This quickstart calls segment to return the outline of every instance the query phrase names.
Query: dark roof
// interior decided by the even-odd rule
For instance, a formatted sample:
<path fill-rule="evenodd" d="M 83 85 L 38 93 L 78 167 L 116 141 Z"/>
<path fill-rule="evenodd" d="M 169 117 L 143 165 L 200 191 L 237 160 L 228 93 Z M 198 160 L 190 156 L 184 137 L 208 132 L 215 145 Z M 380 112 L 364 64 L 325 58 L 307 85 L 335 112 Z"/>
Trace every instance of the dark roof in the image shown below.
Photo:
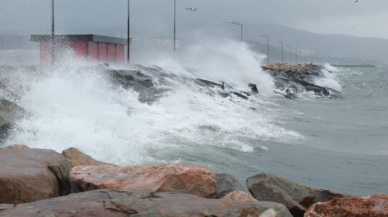
<path fill-rule="evenodd" d="M 122 44 L 127 45 L 127 39 L 112 37 L 93 35 L 89 34 L 91 35 L 55 35 L 54 37 L 51 35 L 31 35 L 30 41 L 40 42 L 51 41 L 57 42 L 61 42 L 66 41 L 66 42 L 85 41 L 89 41 L 107 43 L 118 44 Z"/>

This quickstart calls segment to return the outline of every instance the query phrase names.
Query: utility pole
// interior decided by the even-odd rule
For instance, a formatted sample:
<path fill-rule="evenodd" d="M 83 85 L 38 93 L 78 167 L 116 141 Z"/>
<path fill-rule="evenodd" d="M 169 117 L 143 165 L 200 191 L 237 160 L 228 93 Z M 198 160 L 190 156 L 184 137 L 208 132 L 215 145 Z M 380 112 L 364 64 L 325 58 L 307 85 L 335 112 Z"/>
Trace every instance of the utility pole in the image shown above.
<path fill-rule="evenodd" d="M 290 53 L 290 65 L 292 62 L 292 47 L 287 45 L 288 49 L 289 47 Z"/>
<path fill-rule="evenodd" d="M 174 49 L 174 61 L 176 57 L 176 0 L 174 0 L 174 47 L 173 45 Z"/>
<path fill-rule="evenodd" d="M 131 42 L 130 31 L 130 0 L 128 0 L 128 15 L 127 26 L 128 24 L 127 29 L 127 63 L 129 66 L 130 62 L 130 56 L 131 58 L 130 51 Z"/>
<path fill-rule="evenodd" d="M 55 55 L 54 48 L 55 32 L 55 0 L 52 0 L 52 22 L 51 39 L 51 61 L 53 65 L 54 63 L 54 53 Z"/>
<path fill-rule="evenodd" d="M 52 0 L 52 36 L 54 39 L 55 33 L 55 0 Z"/>

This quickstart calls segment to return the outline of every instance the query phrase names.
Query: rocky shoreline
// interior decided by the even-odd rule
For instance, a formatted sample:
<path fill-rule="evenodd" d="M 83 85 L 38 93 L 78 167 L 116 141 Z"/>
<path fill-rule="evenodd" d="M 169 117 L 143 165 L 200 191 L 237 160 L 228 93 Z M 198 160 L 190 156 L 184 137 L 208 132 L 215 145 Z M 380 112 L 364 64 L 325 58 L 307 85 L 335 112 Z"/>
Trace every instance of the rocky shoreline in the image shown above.
<path fill-rule="evenodd" d="M 106 217 L 127 216 L 189 216 L 284 217 L 341 217 L 388 216 L 388 195 L 374 195 L 364 198 L 324 190 L 316 189 L 301 185 L 271 174 L 257 174 L 247 178 L 245 187 L 229 174 L 217 174 L 206 168 L 197 166 L 181 164 L 118 166 L 98 161 L 74 148 L 67 149 L 61 154 L 51 150 L 31 149 L 24 145 L 14 145 L 0 150 L 0 216 L 24 216 L 28 217 L 37 216 L 102 216 Z"/>
<path fill-rule="evenodd" d="M 289 99 L 297 99 L 299 93 L 308 92 L 313 92 L 315 95 L 320 96 L 332 98 L 343 98 L 342 93 L 336 90 L 326 87 L 319 86 L 314 84 L 314 80 L 318 78 L 323 77 L 322 71 L 325 70 L 329 73 L 333 73 L 325 69 L 323 65 L 307 64 L 287 64 L 273 63 L 269 65 L 263 66 L 262 65 L 262 69 L 270 74 L 274 79 L 276 87 L 279 91 L 275 91 L 275 93 L 283 95 Z"/>

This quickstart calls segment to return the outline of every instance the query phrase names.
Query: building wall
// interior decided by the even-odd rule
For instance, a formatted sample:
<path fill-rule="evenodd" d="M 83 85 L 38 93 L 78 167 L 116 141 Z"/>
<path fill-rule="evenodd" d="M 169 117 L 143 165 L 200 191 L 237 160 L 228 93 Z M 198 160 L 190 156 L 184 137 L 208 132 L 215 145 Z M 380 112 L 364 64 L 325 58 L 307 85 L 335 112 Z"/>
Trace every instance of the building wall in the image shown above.
<path fill-rule="evenodd" d="M 89 60 L 93 61 L 97 61 L 98 59 L 98 43 L 96 42 L 88 42 L 88 54 Z"/>
<path fill-rule="evenodd" d="M 124 49 L 125 51 L 124 45 L 117 44 L 116 47 L 116 62 L 119 63 L 124 63 Z"/>
<path fill-rule="evenodd" d="M 124 63 L 124 45 L 116 44 L 111 44 L 95 42 L 55 42 L 54 53 L 52 47 L 51 42 L 41 42 L 41 52 L 40 56 L 42 65 L 47 65 L 53 63 L 53 54 L 56 59 L 54 62 L 56 62 L 61 59 L 71 59 L 73 58 L 77 60 L 87 60 L 103 62 L 114 63 Z"/>
<path fill-rule="evenodd" d="M 108 44 L 108 62 L 111 63 L 115 63 L 116 61 L 116 45 L 114 44 Z"/>
<path fill-rule="evenodd" d="M 105 43 L 98 43 L 98 60 L 102 62 L 106 62 L 107 60 L 107 44 Z"/>
<path fill-rule="evenodd" d="M 43 65 L 47 65 L 52 64 L 52 56 L 53 52 L 51 43 L 49 42 L 42 42 L 41 45 L 41 50 L 40 54 L 41 64 Z"/>

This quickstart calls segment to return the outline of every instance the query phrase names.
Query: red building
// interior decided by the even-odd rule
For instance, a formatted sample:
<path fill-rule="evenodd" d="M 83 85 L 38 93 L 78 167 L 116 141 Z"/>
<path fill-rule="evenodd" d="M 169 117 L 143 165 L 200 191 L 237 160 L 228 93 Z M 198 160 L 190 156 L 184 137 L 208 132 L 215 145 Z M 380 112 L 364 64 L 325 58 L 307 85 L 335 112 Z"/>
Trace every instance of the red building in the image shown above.
<path fill-rule="evenodd" d="M 94 35 L 57 35 L 53 37 L 50 35 L 31 35 L 31 41 L 40 42 L 40 57 L 42 65 L 48 65 L 59 61 L 63 59 L 67 60 L 72 59 L 108 63 L 124 63 L 124 46 L 127 45 L 127 40 L 119 38 Z"/>

